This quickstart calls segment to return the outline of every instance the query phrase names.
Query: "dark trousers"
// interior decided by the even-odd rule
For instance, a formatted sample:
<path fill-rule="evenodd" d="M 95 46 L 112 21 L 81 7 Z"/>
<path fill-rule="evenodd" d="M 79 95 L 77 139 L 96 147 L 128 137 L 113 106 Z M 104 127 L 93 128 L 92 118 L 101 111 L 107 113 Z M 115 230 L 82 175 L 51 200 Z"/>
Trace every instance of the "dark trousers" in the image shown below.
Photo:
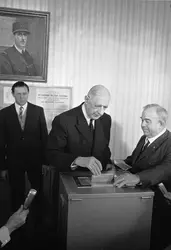
<path fill-rule="evenodd" d="M 154 201 L 153 211 L 152 220 L 151 239 L 151 246 L 150 250 L 162 250 L 171 243 L 170 230 L 168 230 L 170 226 L 171 222 L 171 206 L 167 200 L 161 194 L 157 193 L 155 196 Z"/>
<path fill-rule="evenodd" d="M 35 189 L 38 191 L 36 196 L 35 199 L 34 203 L 37 201 L 35 200 L 39 200 L 41 195 L 41 188 L 42 174 L 42 170 L 41 166 L 35 166 L 35 168 L 26 169 L 18 168 L 12 167 L 14 168 L 9 169 L 9 183 L 11 191 L 11 198 L 12 208 L 12 212 L 14 212 L 23 204 L 26 197 L 26 188 L 25 190 L 26 185 L 25 180 L 26 182 L 25 176 L 25 172 L 27 172 L 28 179 L 30 184 L 31 188 Z"/>
<path fill-rule="evenodd" d="M 14 168 L 9 170 L 9 183 L 11 192 L 11 213 L 15 212 L 19 207 L 23 204 L 27 194 L 26 191 L 26 182 L 29 182 L 30 188 L 36 189 L 37 193 L 34 199 L 29 208 L 29 213 L 25 224 L 14 232 L 13 233 L 11 241 L 8 245 L 8 249 L 14 249 L 14 245 L 18 249 L 37 249 L 37 243 L 39 246 L 40 242 L 37 241 L 39 228 L 41 229 L 42 221 L 42 167 L 35 166 L 35 168 L 25 169 L 19 169 Z M 27 174 L 26 176 L 25 171 Z M 28 177 L 28 181 L 27 180 Z"/>

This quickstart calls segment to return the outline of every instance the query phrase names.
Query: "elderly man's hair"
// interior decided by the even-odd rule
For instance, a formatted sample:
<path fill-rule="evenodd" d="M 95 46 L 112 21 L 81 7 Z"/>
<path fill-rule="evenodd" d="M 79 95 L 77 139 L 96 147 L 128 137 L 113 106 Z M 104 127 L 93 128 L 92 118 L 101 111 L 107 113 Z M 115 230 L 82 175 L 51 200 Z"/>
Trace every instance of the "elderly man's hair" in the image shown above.
<path fill-rule="evenodd" d="M 14 93 L 15 89 L 15 88 L 20 87 L 26 87 L 29 93 L 29 88 L 27 84 L 26 83 L 22 81 L 17 81 L 19 82 L 14 83 L 11 89 L 12 93 Z"/>
<path fill-rule="evenodd" d="M 94 96 L 108 94 L 110 98 L 110 92 L 109 91 L 105 86 L 101 85 L 96 85 L 94 86 L 89 90 L 88 95 L 89 97 Z"/>
<path fill-rule="evenodd" d="M 166 124 L 168 117 L 168 113 L 166 109 L 161 106 L 157 104 L 149 104 L 143 107 L 143 111 L 145 111 L 150 108 L 154 108 L 155 109 L 160 121 L 161 121 L 162 124 Z"/>

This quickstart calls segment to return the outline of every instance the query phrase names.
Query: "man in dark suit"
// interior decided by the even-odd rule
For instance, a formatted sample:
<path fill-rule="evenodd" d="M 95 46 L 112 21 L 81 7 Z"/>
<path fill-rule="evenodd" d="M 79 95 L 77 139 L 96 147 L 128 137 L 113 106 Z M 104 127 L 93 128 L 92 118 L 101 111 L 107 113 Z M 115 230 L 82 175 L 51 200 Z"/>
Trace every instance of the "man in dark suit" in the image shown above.
<path fill-rule="evenodd" d="M 168 207 L 165 202 L 164 198 L 158 188 L 158 183 L 163 182 L 168 189 L 171 190 L 171 133 L 166 129 L 166 125 L 168 114 L 166 110 L 162 107 L 157 104 L 149 104 L 144 107 L 141 118 L 141 127 L 143 131 L 144 135 L 140 139 L 138 143 L 131 156 L 129 156 L 125 159 L 125 163 L 131 166 L 131 169 L 127 172 L 119 176 L 116 179 L 114 186 L 118 187 L 129 186 L 133 186 L 138 185 L 144 187 L 151 187 L 155 192 L 153 215 L 152 232 L 152 249 L 162 249 L 168 240 L 166 228 L 167 222 L 169 218 Z"/>
<path fill-rule="evenodd" d="M 20 81 L 15 83 L 12 87 L 12 94 L 15 100 L 15 103 L 7 107 L 0 110 L 0 162 L 1 177 L 5 178 L 8 170 L 9 182 L 11 188 L 12 208 L 14 212 L 24 201 L 25 197 L 25 172 L 26 172 L 32 188 L 38 190 L 38 197 L 41 186 L 41 178 L 42 164 L 45 163 L 45 149 L 47 141 L 47 136 L 48 136 L 46 123 L 43 108 L 28 102 L 29 89 L 28 85 Z"/>
<path fill-rule="evenodd" d="M 18 22 L 14 22 L 13 24 L 12 31 L 14 36 L 14 40 L 15 42 L 13 46 L 8 48 L 3 52 L 0 55 L 0 74 L 15 75 L 37 76 L 36 68 L 32 57 L 26 49 L 27 39 L 27 38 L 30 33 L 29 29 L 28 28 L 28 23 Z"/>
<path fill-rule="evenodd" d="M 50 164 L 56 167 L 58 171 L 84 170 L 89 169 L 93 174 L 97 175 L 101 174 L 102 169 L 106 169 L 107 164 L 110 164 L 110 159 L 111 153 L 109 147 L 110 134 L 111 124 L 111 117 L 107 114 L 105 112 L 109 104 L 110 98 L 110 93 L 104 86 L 100 85 L 96 85 L 90 89 L 88 93 L 85 97 L 85 102 L 79 106 L 63 113 L 55 117 L 52 123 L 52 128 L 49 134 L 48 140 L 47 153 L 48 160 Z"/>

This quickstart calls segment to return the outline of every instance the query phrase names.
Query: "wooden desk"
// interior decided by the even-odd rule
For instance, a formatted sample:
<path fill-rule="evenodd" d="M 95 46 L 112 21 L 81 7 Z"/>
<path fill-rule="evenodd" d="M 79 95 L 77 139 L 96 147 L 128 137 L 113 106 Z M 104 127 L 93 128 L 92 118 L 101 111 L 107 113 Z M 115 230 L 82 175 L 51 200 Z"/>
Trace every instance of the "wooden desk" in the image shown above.
<path fill-rule="evenodd" d="M 149 250 L 150 242 L 150 236 L 153 199 L 154 193 L 150 190 L 143 190 L 136 188 L 127 188 L 103 187 L 96 187 L 92 188 L 90 187 L 78 188 L 73 176 L 78 174 L 61 173 L 60 176 L 59 207 L 59 231 L 61 243 L 63 247 L 59 249 L 76 250 L 93 249 L 104 250 L 108 249 L 125 250 Z"/>

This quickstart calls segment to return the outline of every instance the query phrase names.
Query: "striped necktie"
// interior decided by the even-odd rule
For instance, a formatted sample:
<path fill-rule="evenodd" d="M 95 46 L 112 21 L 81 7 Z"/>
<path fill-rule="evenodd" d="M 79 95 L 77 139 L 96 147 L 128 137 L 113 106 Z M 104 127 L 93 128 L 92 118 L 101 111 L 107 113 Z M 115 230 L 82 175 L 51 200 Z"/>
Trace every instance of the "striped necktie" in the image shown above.
<path fill-rule="evenodd" d="M 143 151 L 149 146 L 150 142 L 148 139 L 146 139 L 141 151 L 142 152 Z"/>
<path fill-rule="evenodd" d="M 23 112 L 23 109 L 25 109 L 21 106 L 20 105 L 19 112 L 19 117 L 22 121 Z"/>

